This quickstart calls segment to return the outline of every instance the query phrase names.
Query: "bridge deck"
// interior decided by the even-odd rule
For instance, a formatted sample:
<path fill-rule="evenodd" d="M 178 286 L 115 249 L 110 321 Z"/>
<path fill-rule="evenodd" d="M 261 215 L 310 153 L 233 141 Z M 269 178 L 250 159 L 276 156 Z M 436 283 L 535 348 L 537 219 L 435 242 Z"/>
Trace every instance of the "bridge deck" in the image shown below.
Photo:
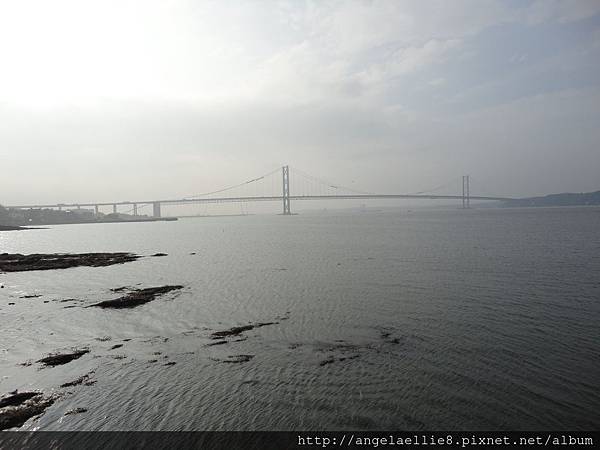
<path fill-rule="evenodd" d="M 277 201 L 283 201 L 283 196 L 258 196 L 254 197 L 232 197 L 210 198 L 192 198 L 136 201 L 68 203 L 54 204 L 16 205 L 5 207 L 16 209 L 65 208 L 92 207 L 99 206 L 152 204 L 156 203 L 177 205 L 190 204 L 215 203 L 242 202 Z M 460 200 L 464 197 L 460 195 L 438 195 L 416 194 L 354 194 L 352 195 L 324 195 L 298 196 L 290 195 L 290 200 L 318 200 L 369 199 L 421 199 Z M 505 201 L 514 200 L 514 198 L 505 197 L 483 196 L 469 196 L 469 200 L 500 201 Z"/>

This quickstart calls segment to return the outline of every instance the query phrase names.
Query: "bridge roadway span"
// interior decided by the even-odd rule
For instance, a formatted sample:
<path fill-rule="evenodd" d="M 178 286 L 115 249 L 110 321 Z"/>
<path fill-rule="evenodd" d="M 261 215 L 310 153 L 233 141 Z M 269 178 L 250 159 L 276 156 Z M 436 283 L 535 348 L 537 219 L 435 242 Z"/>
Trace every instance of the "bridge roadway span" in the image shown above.
<path fill-rule="evenodd" d="M 257 196 L 253 197 L 232 197 L 210 198 L 192 198 L 134 201 L 104 202 L 74 203 L 23 205 L 6 206 L 7 208 L 20 209 L 63 208 L 68 209 L 86 207 L 113 206 L 129 205 L 133 206 L 150 204 L 155 205 L 178 205 L 191 204 L 214 203 L 243 202 L 274 201 L 282 201 L 284 196 Z M 332 200 L 355 199 L 428 199 L 462 200 L 465 196 L 457 195 L 402 194 L 353 194 L 351 195 L 312 195 L 308 196 L 298 195 L 290 195 L 289 199 L 293 201 L 298 200 Z M 481 196 L 474 196 L 470 195 L 469 200 L 498 201 L 505 201 L 514 200 L 513 198 L 505 197 Z"/>

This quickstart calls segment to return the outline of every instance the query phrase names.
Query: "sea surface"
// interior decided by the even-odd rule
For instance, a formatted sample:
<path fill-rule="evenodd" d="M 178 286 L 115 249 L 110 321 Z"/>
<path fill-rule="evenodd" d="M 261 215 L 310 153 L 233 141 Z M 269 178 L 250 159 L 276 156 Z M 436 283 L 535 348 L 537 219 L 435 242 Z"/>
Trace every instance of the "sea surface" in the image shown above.
<path fill-rule="evenodd" d="M 392 430 L 487 430 L 598 429 L 600 422 L 600 208 L 572 208 L 437 210 L 394 210 L 279 216 L 212 217 L 153 223 L 62 225 L 40 230 L 0 233 L 0 253 L 27 253 L 128 251 L 147 256 L 162 251 L 169 256 L 149 257 L 121 265 L 0 274 L 0 388 L 0 392 L 37 389 L 62 396 L 41 418 L 27 422 L 21 429 L 66 430 Z M 84 307 L 99 301 L 119 297 L 110 288 L 160 286 L 180 283 L 186 288 L 133 309 L 114 310 Z M 34 362 L 49 353 L 88 347 L 91 353 L 62 366 L 46 369 Z M 221 345 L 212 345 L 211 333 L 247 323 L 277 322 L 248 331 Z M 65 388 L 58 387 L 85 374 L 96 383 Z M 235 355 L 253 355 L 247 362 L 236 362 Z M 64 415 L 73 408 L 85 408 L 88 412 Z"/>

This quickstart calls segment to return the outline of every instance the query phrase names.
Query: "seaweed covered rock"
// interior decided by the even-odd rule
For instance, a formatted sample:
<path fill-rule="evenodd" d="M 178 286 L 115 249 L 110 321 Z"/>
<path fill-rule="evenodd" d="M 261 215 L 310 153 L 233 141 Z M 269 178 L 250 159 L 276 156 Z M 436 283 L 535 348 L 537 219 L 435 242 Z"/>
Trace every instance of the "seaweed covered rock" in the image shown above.
<path fill-rule="evenodd" d="M 140 289 L 136 289 L 123 296 L 116 299 L 103 301 L 92 305 L 93 307 L 123 309 L 124 308 L 131 308 L 150 302 L 159 296 L 175 290 L 179 290 L 184 287 L 181 285 L 167 285 L 163 286 Z"/>
<path fill-rule="evenodd" d="M 72 254 L 32 254 L 28 255 L 18 254 L 10 254 L 6 253 L 0 254 L 0 272 L 16 272 L 23 271 L 44 270 L 63 269 L 80 266 L 99 267 L 121 264 L 137 260 L 141 256 L 130 253 L 120 252 L 116 253 L 94 253 Z"/>
<path fill-rule="evenodd" d="M 253 329 L 262 327 L 272 325 L 278 324 L 278 322 L 264 322 L 260 323 L 252 324 L 236 327 L 233 327 L 227 330 L 219 331 L 215 332 L 211 334 L 211 338 L 216 340 L 220 340 L 224 338 L 229 337 L 238 336 L 245 332 Z"/>
<path fill-rule="evenodd" d="M 54 366 L 66 364 L 76 359 L 78 359 L 85 354 L 89 353 L 90 350 L 86 348 L 76 350 L 66 353 L 59 353 L 51 354 L 35 362 L 41 363 L 46 366 Z"/>
<path fill-rule="evenodd" d="M 20 427 L 28 420 L 43 413 L 47 408 L 53 404 L 56 399 L 55 395 L 45 396 L 43 393 L 35 391 L 31 392 L 20 392 L 14 391 L 0 398 L 0 430 L 3 430 L 15 427 Z"/>

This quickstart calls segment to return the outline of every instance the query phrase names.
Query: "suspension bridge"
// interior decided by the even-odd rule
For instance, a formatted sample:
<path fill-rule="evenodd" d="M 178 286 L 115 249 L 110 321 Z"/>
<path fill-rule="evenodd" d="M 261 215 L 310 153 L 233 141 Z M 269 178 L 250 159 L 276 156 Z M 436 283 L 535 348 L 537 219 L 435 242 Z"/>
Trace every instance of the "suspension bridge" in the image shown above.
<path fill-rule="evenodd" d="M 281 202 L 283 215 L 292 215 L 291 203 L 296 201 L 317 200 L 342 200 L 403 199 L 458 200 L 462 202 L 462 208 L 469 208 L 472 200 L 497 201 L 506 201 L 515 199 L 506 197 L 470 195 L 470 175 L 462 176 L 462 190 L 459 194 L 447 195 L 435 193 L 448 187 L 450 183 L 429 190 L 403 194 L 383 194 L 361 191 L 328 182 L 296 169 L 291 173 L 290 167 L 286 165 L 259 177 L 215 191 L 191 195 L 182 198 L 129 201 L 89 202 L 45 204 L 19 205 L 6 206 L 13 209 L 53 209 L 64 210 L 80 209 L 84 207 L 93 207 L 97 216 L 101 207 L 112 207 L 112 213 L 118 213 L 120 206 L 128 208 L 126 212 L 137 216 L 141 207 L 152 206 L 152 217 L 160 218 L 162 205 L 179 205 L 223 203 L 270 202 Z"/>

